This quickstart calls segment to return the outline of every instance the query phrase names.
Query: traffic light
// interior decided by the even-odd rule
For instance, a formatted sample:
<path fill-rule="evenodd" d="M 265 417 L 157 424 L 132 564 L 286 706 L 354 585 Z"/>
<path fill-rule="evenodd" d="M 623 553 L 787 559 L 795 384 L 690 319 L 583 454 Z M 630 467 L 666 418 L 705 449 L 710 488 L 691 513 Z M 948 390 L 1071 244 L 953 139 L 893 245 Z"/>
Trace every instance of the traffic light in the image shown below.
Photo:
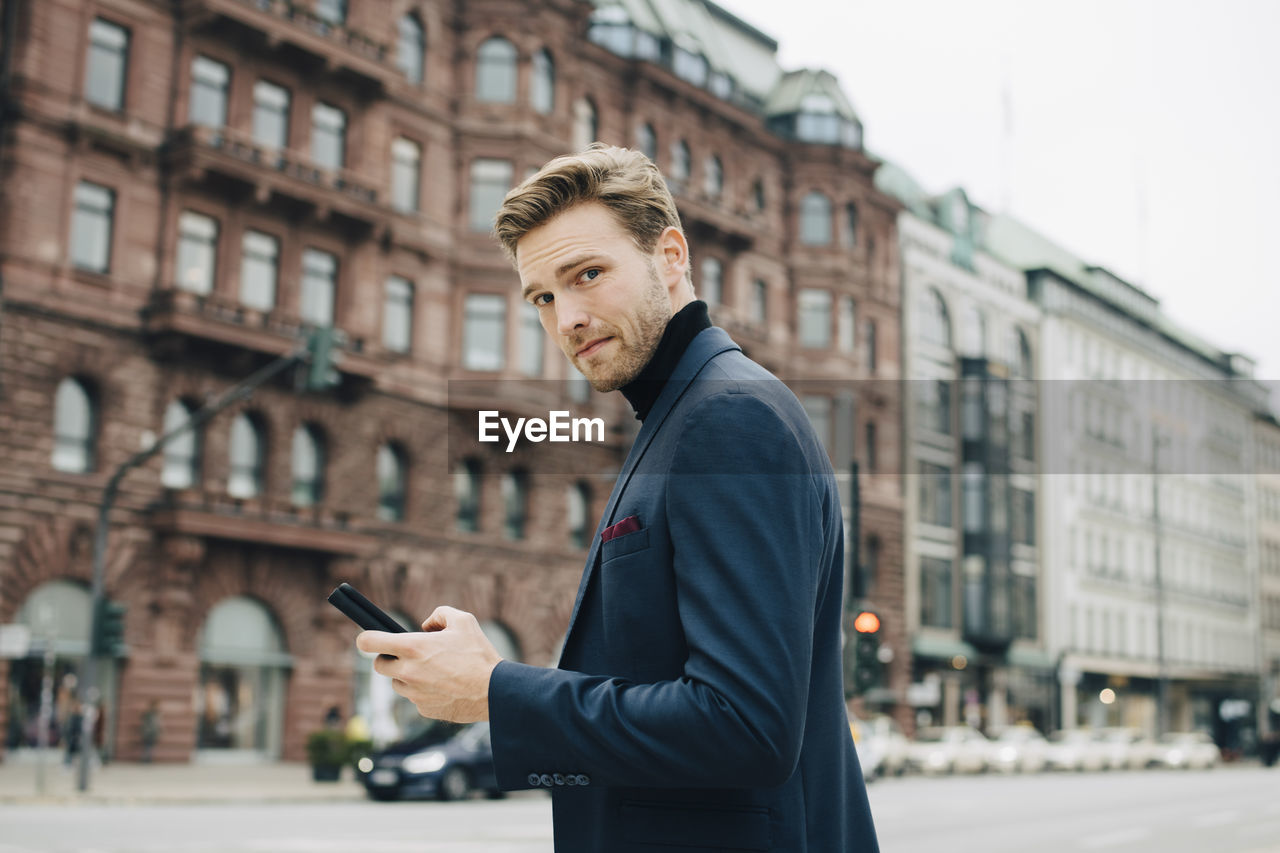
<path fill-rule="evenodd" d="M 879 634 L 882 625 L 877 614 L 869 610 L 863 610 L 855 617 L 853 625 L 856 632 L 854 654 L 854 693 L 861 694 L 883 684 L 884 672 L 884 665 L 880 657 L 881 640 Z"/>
<path fill-rule="evenodd" d="M 334 347 L 341 343 L 341 332 L 330 325 L 313 329 L 308 338 L 307 348 L 308 352 L 308 362 L 304 387 L 312 391 L 323 391 L 340 384 L 340 375 L 336 369 Z"/>
<path fill-rule="evenodd" d="M 124 629 L 126 609 L 124 604 L 101 597 L 97 603 L 97 612 L 93 620 L 92 651 L 95 656 L 121 656 L 124 650 Z"/>

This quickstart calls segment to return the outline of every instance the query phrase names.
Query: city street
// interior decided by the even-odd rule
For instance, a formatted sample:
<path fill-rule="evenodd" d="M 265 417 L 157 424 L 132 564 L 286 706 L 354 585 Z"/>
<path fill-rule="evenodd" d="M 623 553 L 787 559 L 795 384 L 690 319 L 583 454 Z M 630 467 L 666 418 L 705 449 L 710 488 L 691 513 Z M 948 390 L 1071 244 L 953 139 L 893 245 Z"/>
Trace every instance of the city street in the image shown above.
<path fill-rule="evenodd" d="M 885 779 L 874 783 L 869 790 L 885 853 L 999 853 L 1003 851 L 1135 851 L 1239 853 L 1280 853 L 1280 772 L 1247 765 L 1206 772 L 1151 772 Z M 0 853 L 376 853 L 547 853 L 551 850 L 550 801 L 541 795 L 522 794 L 503 801 L 474 800 L 462 803 L 376 803 L 359 800 L 320 803 L 132 804 L 0 804 Z"/>

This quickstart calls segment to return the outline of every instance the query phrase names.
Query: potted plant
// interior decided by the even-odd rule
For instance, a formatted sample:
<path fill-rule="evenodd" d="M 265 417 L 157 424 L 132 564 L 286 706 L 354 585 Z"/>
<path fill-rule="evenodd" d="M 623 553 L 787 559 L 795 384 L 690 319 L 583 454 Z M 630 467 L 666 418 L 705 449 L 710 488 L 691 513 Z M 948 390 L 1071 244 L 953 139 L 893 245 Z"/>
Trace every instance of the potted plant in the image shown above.
<path fill-rule="evenodd" d="M 335 781 L 339 779 L 342 767 L 348 760 L 350 750 L 344 733 L 338 730 L 327 728 L 312 733 L 307 737 L 306 748 L 308 759 L 312 769 L 312 773 L 314 781 Z"/>

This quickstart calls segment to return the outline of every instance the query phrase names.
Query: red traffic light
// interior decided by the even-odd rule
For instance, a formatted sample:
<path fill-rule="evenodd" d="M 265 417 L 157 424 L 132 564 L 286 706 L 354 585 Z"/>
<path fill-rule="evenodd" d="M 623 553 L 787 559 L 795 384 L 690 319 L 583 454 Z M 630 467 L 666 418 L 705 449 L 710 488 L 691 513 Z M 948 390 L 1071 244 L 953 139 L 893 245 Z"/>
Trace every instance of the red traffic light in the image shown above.
<path fill-rule="evenodd" d="M 861 611 L 854 620 L 854 628 L 858 633 L 871 634 L 878 632 L 881 626 L 880 619 L 876 613 L 869 611 Z"/>

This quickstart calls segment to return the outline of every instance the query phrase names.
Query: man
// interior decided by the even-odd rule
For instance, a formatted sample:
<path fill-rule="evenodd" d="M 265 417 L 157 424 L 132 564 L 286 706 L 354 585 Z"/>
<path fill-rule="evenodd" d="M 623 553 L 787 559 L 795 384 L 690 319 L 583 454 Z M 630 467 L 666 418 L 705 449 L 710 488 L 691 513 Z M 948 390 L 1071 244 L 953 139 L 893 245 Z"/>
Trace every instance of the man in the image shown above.
<path fill-rule="evenodd" d="M 551 670 L 501 660 L 470 614 L 441 606 L 423 624 L 424 634 L 361 633 L 359 648 L 385 655 L 374 664 L 426 716 L 458 721 L 489 720 L 498 780 L 504 788 L 551 787 L 557 850 L 564 853 L 620 853 L 643 850 L 876 851 L 876 837 L 843 703 L 841 675 L 842 515 L 830 463 L 795 396 L 709 323 L 705 303 L 695 301 L 689 274 L 690 253 L 673 200 L 655 166 L 639 152 L 595 146 L 579 154 L 554 160 L 506 197 L 495 231 L 519 272 L 524 298 L 538 307 L 543 327 L 599 392 L 621 389 L 643 422 L 592 543 L 559 666 Z"/>

